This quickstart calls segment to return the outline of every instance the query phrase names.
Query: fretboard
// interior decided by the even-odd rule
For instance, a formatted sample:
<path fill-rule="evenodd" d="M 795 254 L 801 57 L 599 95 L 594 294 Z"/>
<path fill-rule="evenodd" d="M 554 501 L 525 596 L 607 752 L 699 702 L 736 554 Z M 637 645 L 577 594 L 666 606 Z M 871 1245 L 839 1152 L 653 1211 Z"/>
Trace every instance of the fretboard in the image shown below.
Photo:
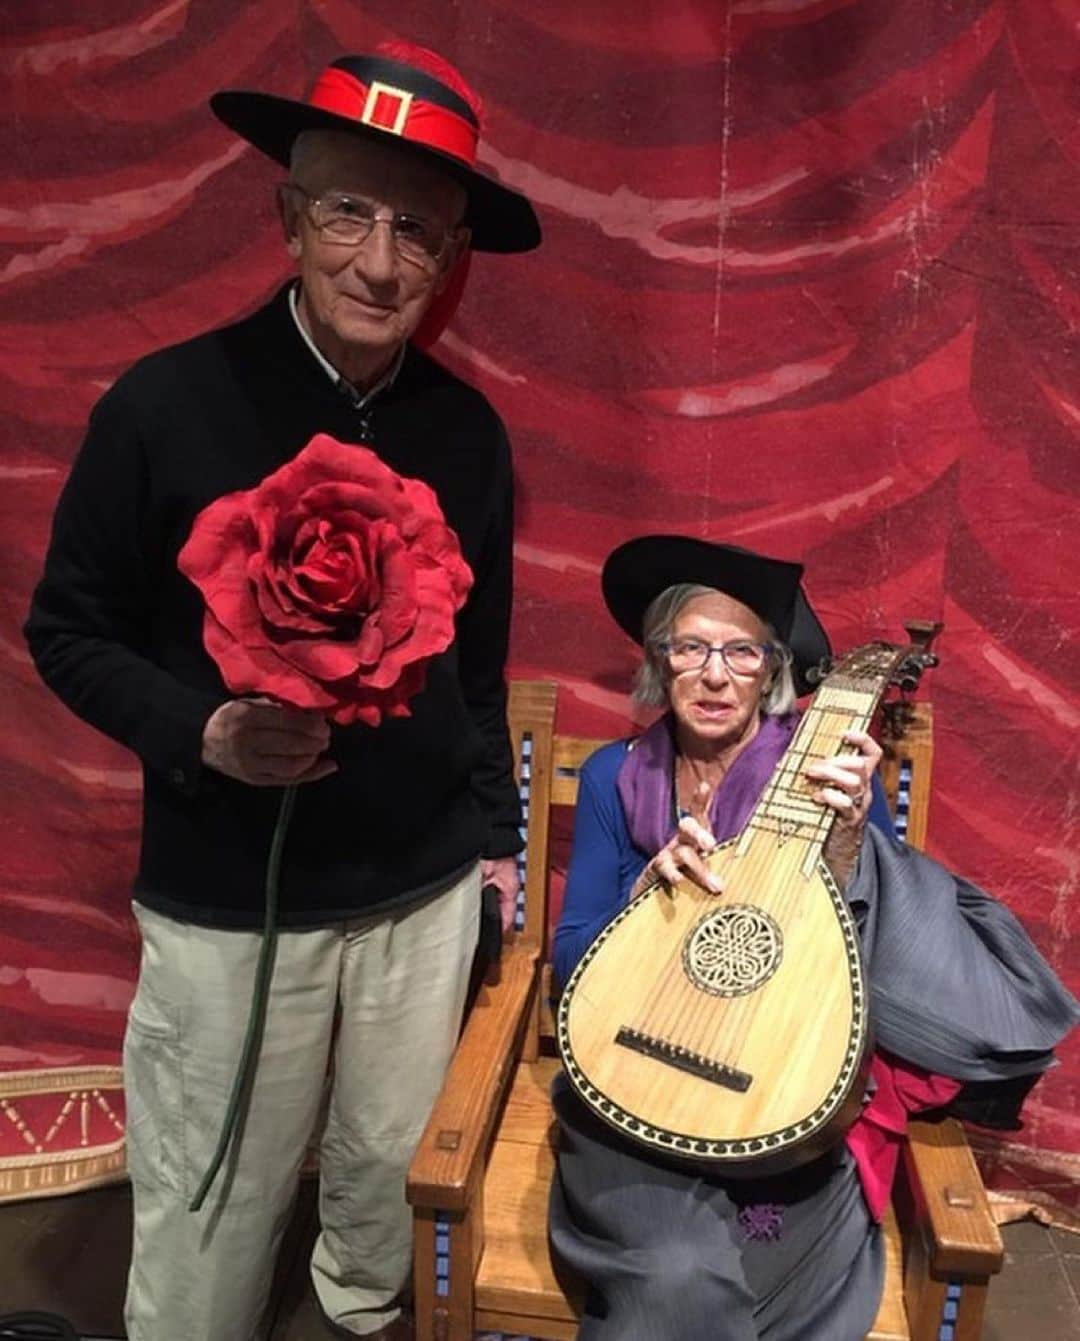
<path fill-rule="evenodd" d="M 794 842 L 807 845 L 807 866 L 813 865 L 828 835 L 836 812 L 811 798 L 821 785 L 806 778 L 806 768 L 813 762 L 855 751 L 842 738 L 849 731 L 866 731 L 896 667 L 907 649 L 877 642 L 858 649 L 847 657 L 829 674 L 810 702 L 791 742 L 770 779 L 743 832 L 743 844 L 757 831 L 775 835 L 779 844 Z"/>

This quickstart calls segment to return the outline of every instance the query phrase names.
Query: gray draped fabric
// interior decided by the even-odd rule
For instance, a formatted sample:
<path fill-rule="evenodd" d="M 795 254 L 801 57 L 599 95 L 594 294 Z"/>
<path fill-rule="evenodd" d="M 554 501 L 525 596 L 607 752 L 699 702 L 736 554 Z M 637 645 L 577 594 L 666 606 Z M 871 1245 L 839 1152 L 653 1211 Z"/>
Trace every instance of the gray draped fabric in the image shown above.
<path fill-rule="evenodd" d="M 964 879 L 954 878 L 939 863 L 868 826 L 857 868 L 846 894 L 859 924 L 870 984 L 871 1016 L 876 1044 L 920 1067 L 964 1081 L 998 1082 L 1037 1076 L 1054 1063 L 1051 1050 L 1080 1018 L 1080 1008 L 1035 947 L 1019 921 L 1006 907 Z"/>

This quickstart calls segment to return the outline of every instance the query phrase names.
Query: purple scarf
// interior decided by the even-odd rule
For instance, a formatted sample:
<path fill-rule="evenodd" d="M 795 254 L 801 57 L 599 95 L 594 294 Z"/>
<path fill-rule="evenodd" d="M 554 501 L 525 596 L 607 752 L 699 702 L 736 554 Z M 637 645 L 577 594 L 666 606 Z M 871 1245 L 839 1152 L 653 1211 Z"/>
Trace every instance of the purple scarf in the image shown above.
<path fill-rule="evenodd" d="M 632 745 L 615 779 L 632 841 L 642 851 L 650 855 L 662 848 L 675 832 L 674 776 L 675 752 L 671 713 L 663 715 Z M 781 717 L 762 717 L 757 734 L 737 757 L 710 801 L 711 828 L 718 843 L 725 841 L 741 831 L 793 735 L 800 717 L 796 711 Z"/>

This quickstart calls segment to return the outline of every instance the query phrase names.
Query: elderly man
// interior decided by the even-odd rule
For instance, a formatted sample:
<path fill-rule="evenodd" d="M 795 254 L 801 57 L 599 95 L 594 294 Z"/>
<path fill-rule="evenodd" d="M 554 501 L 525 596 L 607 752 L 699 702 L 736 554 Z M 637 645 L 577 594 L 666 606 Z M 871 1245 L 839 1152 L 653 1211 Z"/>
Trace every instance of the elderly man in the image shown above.
<path fill-rule="evenodd" d="M 126 1314 L 131 1341 L 246 1341 L 258 1333 L 306 1145 L 316 1126 L 329 1062 L 332 1076 L 321 1152 L 321 1232 L 311 1264 L 318 1304 L 335 1334 L 404 1339 L 411 1237 L 404 1174 L 454 1044 L 477 935 L 481 881 L 496 884 L 505 911 L 515 898 L 518 811 L 503 713 L 511 575 L 511 470 L 505 433 L 486 400 L 418 350 L 412 337 L 431 336 L 459 292 L 468 250 L 525 251 L 539 243 L 539 225 L 528 201 L 475 170 L 480 104 L 457 72 L 431 53 L 399 47 L 334 62 L 305 103 L 248 92 L 219 93 L 211 105 L 224 122 L 291 171 L 278 199 L 287 247 L 300 275 L 251 318 L 142 359 L 99 402 L 57 510 L 46 566 L 26 629 L 42 677 L 76 713 L 138 754 L 144 767 L 144 823 L 134 903 L 143 943 L 140 977 L 124 1047 L 135 1230 Z M 332 729 L 320 714 L 229 692 L 203 645 L 200 594 L 177 570 L 177 556 L 199 511 L 216 497 L 255 486 L 320 432 L 370 448 L 394 471 L 430 484 L 474 577 L 452 647 L 432 661 L 408 717 Z M 237 1065 L 258 949 L 267 851 L 283 784 L 300 784 L 283 857 L 276 965 L 247 1118 L 201 1211 L 187 1209 L 211 1156 Z"/>

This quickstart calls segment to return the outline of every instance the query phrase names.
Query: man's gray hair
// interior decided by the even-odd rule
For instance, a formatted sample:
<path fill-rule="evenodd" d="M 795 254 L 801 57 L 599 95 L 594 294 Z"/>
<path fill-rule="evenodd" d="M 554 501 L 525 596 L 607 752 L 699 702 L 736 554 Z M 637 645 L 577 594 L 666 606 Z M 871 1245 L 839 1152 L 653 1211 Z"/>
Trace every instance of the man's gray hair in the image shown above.
<path fill-rule="evenodd" d="M 647 706 L 667 706 L 669 702 L 670 671 L 661 646 L 669 640 L 676 618 L 689 602 L 700 597 L 725 594 L 702 584 L 682 583 L 668 587 L 650 602 L 643 619 L 643 644 L 644 658 L 636 673 L 633 690 L 633 700 Z M 762 620 L 766 638 L 776 649 L 770 659 L 770 677 L 762 691 L 761 710 L 765 716 L 780 716 L 790 711 L 796 702 L 791 650 L 780 640 L 772 627 Z"/>
<path fill-rule="evenodd" d="M 313 162 L 318 161 L 325 141 L 320 139 L 327 132 L 319 129 L 309 129 L 300 132 L 295 138 L 290 151 L 289 180 L 298 184 Z"/>

